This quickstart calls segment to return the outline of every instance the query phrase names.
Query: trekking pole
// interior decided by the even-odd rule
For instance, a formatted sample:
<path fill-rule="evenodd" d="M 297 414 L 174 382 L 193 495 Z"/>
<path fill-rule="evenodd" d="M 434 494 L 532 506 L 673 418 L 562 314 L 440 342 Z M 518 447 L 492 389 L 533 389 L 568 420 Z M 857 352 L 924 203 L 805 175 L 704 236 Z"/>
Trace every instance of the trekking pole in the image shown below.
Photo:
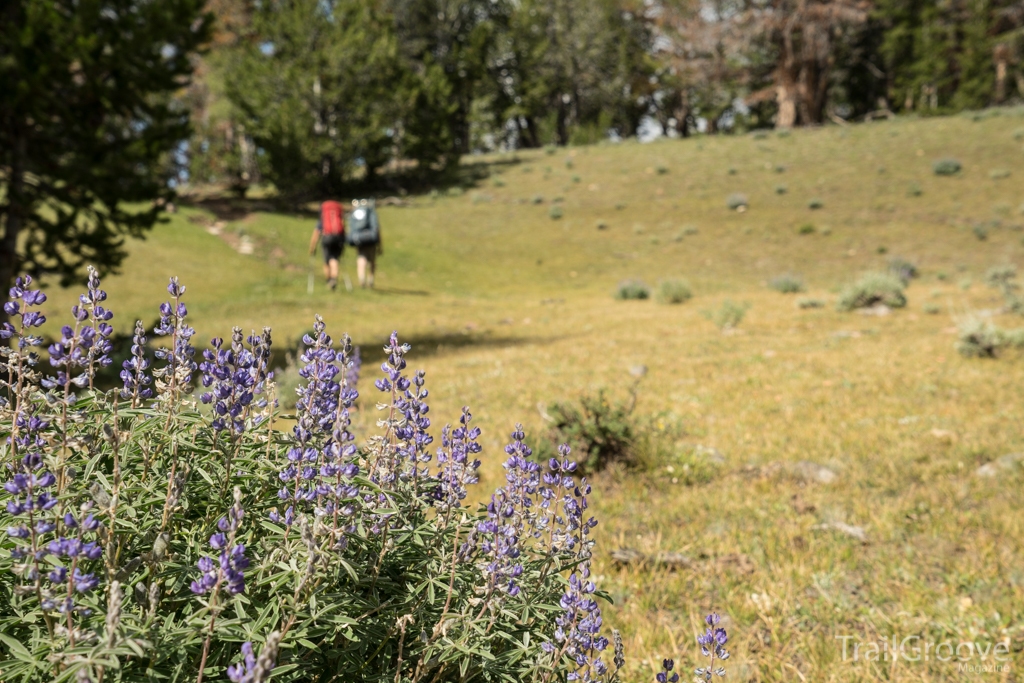
<path fill-rule="evenodd" d="M 346 289 L 348 292 L 352 292 L 353 286 L 351 281 L 347 273 L 343 273 L 343 277 L 345 284 Z"/>
<path fill-rule="evenodd" d="M 314 273 L 313 256 L 311 255 L 308 261 L 307 293 L 308 295 L 312 295 L 314 291 Z"/>

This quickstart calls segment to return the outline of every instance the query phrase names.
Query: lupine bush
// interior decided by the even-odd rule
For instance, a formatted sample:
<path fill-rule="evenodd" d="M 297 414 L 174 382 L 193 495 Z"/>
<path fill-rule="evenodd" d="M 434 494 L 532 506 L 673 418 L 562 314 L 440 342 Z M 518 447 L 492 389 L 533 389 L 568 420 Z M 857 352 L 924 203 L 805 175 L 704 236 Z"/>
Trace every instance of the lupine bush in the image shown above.
<path fill-rule="evenodd" d="M 377 432 L 358 441 L 349 426 L 356 393 L 354 348 L 346 335 L 334 341 L 319 316 L 303 340 L 294 423 L 278 430 L 270 328 L 245 336 L 239 328 L 197 353 L 182 284 L 172 279 L 153 334 L 164 342 L 151 356 L 145 327 L 136 323 L 131 356 L 122 364 L 122 387 L 103 393 L 93 387 L 94 372 L 109 362 L 110 312 L 94 272 L 58 341 L 41 354 L 44 294 L 25 276 L 11 289 L 0 349 L 0 456 L 3 482 L 0 554 L 0 681 L 267 681 L 494 681 L 614 681 L 623 662 L 621 647 L 610 653 L 590 568 L 595 520 L 587 514 L 589 489 L 565 445 L 543 465 L 535 462 L 518 426 L 505 449 L 506 483 L 479 509 L 470 503 L 482 450 L 469 408 L 434 439 L 423 372 L 407 372 L 408 347 L 392 333 L 376 386 Z"/>

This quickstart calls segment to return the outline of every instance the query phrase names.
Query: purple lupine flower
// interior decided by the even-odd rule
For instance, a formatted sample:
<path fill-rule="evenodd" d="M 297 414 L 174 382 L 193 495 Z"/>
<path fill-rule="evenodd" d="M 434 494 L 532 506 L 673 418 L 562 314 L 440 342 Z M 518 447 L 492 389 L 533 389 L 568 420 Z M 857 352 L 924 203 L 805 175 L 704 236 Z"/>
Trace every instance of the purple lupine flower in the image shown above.
<path fill-rule="evenodd" d="M 281 500 L 290 502 L 283 517 L 275 510 L 270 514 L 273 521 L 283 521 L 289 527 L 294 519 L 295 504 L 314 501 L 329 493 L 328 484 L 317 480 L 324 445 L 334 430 L 338 417 L 341 386 L 336 380 L 340 370 L 335 363 L 338 355 L 332 347 L 333 343 L 325 331 L 326 325 L 318 314 L 314 322 L 313 334 L 302 337 L 306 348 L 300 359 L 304 364 L 298 374 L 307 381 L 297 391 L 299 397 L 296 403 L 297 420 L 292 432 L 293 444 L 286 453 L 287 462 L 278 475 L 283 484 L 277 495 Z"/>
<path fill-rule="evenodd" d="M 141 399 L 152 398 L 153 392 L 149 386 L 152 382 L 146 371 L 150 368 L 150 363 L 145 354 L 145 347 L 147 340 L 144 327 L 142 321 L 136 321 L 131 350 L 131 357 L 123 362 L 120 376 L 123 382 L 123 387 L 120 393 L 121 397 L 132 400 L 132 407 L 137 407 Z"/>
<path fill-rule="evenodd" d="M 213 412 L 212 426 L 218 432 L 228 430 L 233 437 L 243 433 L 253 407 L 259 407 L 261 400 L 265 406 L 265 399 L 260 398 L 266 378 L 267 358 L 269 354 L 269 340 L 265 343 L 262 337 L 250 336 L 250 344 L 256 344 L 260 353 L 259 357 L 251 350 L 245 348 L 241 328 L 234 327 L 230 348 L 223 348 L 223 340 L 217 337 L 210 342 L 214 350 L 205 350 L 203 354 L 204 362 L 200 364 L 203 386 L 212 390 L 201 394 L 202 403 L 212 404 Z"/>
<path fill-rule="evenodd" d="M 197 563 L 201 578 L 190 583 L 190 590 L 197 595 L 211 594 L 211 599 L 215 598 L 219 588 L 226 584 L 225 588 L 229 594 L 234 595 L 245 591 L 244 570 L 251 564 L 245 554 L 245 546 L 234 542 L 244 514 L 241 502 L 241 491 L 236 487 L 234 494 L 234 503 L 225 517 L 219 519 L 217 525 L 219 531 L 211 535 L 209 542 L 211 549 L 219 551 L 217 564 L 210 555 L 201 557 Z"/>
<path fill-rule="evenodd" d="M 280 632 L 274 631 L 269 635 L 259 656 L 255 656 L 251 642 L 242 643 L 241 649 L 243 656 L 243 660 L 227 668 L 228 679 L 234 683 L 265 683 L 270 677 L 271 671 L 275 667 L 281 636 Z"/>
<path fill-rule="evenodd" d="M 476 440 L 480 434 L 479 428 L 469 426 L 472 419 L 468 407 L 464 407 L 459 427 L 453 430 L 447 425 L 442 431 L 441 447 L 437 449 L 436 461 L 438 469 L 436 477 L 435 505 L 442 513 L 460 507 L 467 494 L 467 486 L 479 481 L 478 472 L 481 460 L 470 457 L 482 451 Z"/>
<path fill-rule="evenodd" d="M 63 401 L 73 401 L 72 386 L 80 388 L 92 385 L 96 369 L 110 364 L 109 353 L 113 348 L 109 338 L 114 330 L 108 322 L 114 314 L 99 304 L 108 297 L 100 287 L 100 280 L 95 269 L 89 265 L 88 290 L 79 297 L 79 303 L 71 307 L 74 326 L 66 325 L 62 327 L 60 339 L 48 348 L 50 364 L 58 370 L 54 379 L 45 379 L 42 383 L 45 388 L 63 388 L 64 394 Z M 81 374 L 75 375 L 76 370 L 81 370 Z"/>
<path fill-rule="evenodd" d="M 165 302 L 160 305 L 161 318 L 153 334 L 171 337 L 171 348 L 158 348 L 155 352 L 156 358 L 165 361 L 165 366 L 154 370 L 153 374 L 157 381 L 157 390 L 168 393 L 168 398 L 172 400 L 181 393 L 189 393 L 192 373 L 197 367 L 194 361 L 195 350 L 191 344 L 191 339 L 196 331 L 185 322 L 188 313 L 187 308 L 181 299 L 186 290 L 185 286 L 180 285 L 176 277 L 171 277 L 167 290 L 173 298 L 173 302 Z"/>
<path fill-rule="evenodd" d="M 38 363 L 38 356 L 33 349 L 43 343 L 42 338 L 31 330 L 44 324 L 47 318 L 38 311 L 32 310 L 46 301 L 46 295 L 39 290 L 30 289 L 33 278 L 26 276 L 16 278 L 14 286 L 9 289 L 10 300 L 4 304 L 4 310 L 11 320 L 0 325 L 0 343 L 0 360 L 0 389 L 6 388 L 6 392 L 0 393 L 0 407 L 7 406 L 11 400 L 21 401 L 21 397 L 15 395 L 20 389 L 27 392 L 38 379 L 37 373 L 33 369 Z M 12 344 L 8 341 L 16 337 L 17 341 Z M 17 327 L 11 321 L 17 320 Z"/>
<path fill-rule="evenodd" d="M 412 408 L 404 396 L 413 384 L 402 372 L 408 365 L 404 357 L 411 348 L 409 344 L 399 343 L 397 332 L 392 332 L 384 349 L 387 357 L 380 367 L 386 376 L 376 380 L 374 384 L 379 391 L 390 395 L 387 402 L 390 407 L 386 421 L 383 447 L 377 451 L 374 461 L 369 464 L 368 474 L 371 481 L 383 487 L 390 486 L 404 470 L 411 477 L 414 470 L 418 473 L 418 465 L 409 468 L 408 454 L 401 451 L 408 451 L 416 429 L 415 425 L 405 430 L 407 419 L 405 415 L 407 410 L 412 414 Z M 391 445 L 390 441 L 393 436 L 400 444 Z M 409 443 L 400 443 L 408 438 Z M 367 500 L 371 505 L 374 501 Z"/>
<path fill-rule="evenodd" d="M 664 659 L 662 663 L 662 670 L 656 674 L 656 679 L 657 683 L 678 683 L 679 679 L 679 675 L 678 672 L 673 671 L 675 662 L 671 659 Z"/>
<path fill-rule="evenodd" d="M 514 597 L 521 592 L 516 579 L 524 572 L 521 560 L 521 538 L 529 534 L 531 529 L 532 501 L 539 480 L 536 464 L 525 459 L 531 453 L 523 442 L 523 433 L 517 424 L 517 429 L 511 434 L 513 441 L 505 448 L 509 456 L 505 463 L 507 485 L 497 489 L 487 507 L 487 519 L 477 523 L 479 549 L 482 553 L 481 566 L 489 585 L 489 593 L 499 589 L 506 594 Z"/>
<path fill-rule="evenodd" d="M 577 667 L 568 673 L 567 680 L 579 680 L 590 683 L 603 677 L 608 670 L 600 655 L 608 645 L 608 640 L 601 633 L 602 622 L 601 610 L 593 596 L 597 588 L 590 578 L 590 568 L 588 560 L 582 564 L 570 575 L 567 590 L 559 601 L 563 611 L 556 619 L 555 643 L 547 642 L 541 645 L 545 651 L 568 657 Z"/>
<path fill-rule="evenodd" d="M 86 533 L 96 538 L 100 532 L 101 524 L 91 512 L 92 502 L 82 506 L 79 518 L 69 511 L 63 517 L 64 529 L 68 536 L 63 535 L 49 542 L 46 546 L 46 552 L 55 559 L 63 561 L 62 565 L 56 566 L 47 576 L 52 586 L 43 591 L 43 601 L 41 605 L 44 610 L 55 609 L 63 613 L 74 611 L 89 612 L 87 608 L 79 607 L 75 605 L 74 593 L 83 594 L 93 591 L 99 584 L 99 579 L 96 574 L 86 571 L 86 567 L 89 563 L 99 561 L 103 554 L 103 547 L 95 540 L 86 540 Z M 48 531 L 55 529 L 56 525 L 51 523 L 46 526 Z M 62 588 L 65 583 L 71 584 L 68 588 Z"/>
<path fill-rule="evenodd" d="M 253 363 L 250 370 L 254 380 L 254 387 L 253 392 L 257 397 L 255 404 L 255 408 L 263 412 L 254 416 L 253 421 L 253 427 L 259 424 L 269 416 L 268 408 L 272 410 L 277 407 L 276 398 L 273 406 L 269 406 L 269 402 L 265 395 L 265 387 L 267 382 L 273 379 L 273 373 L 270 369 L 270 364 L 272 349 L 272 343 L 271 328 L 264 326 L 261 335 L 252 334 L 247 338 L 253 357 Z"/>
<path fill-rule="evenodd" d="M 318 493 L 323 503 L 322 513 L 331 519 L 331 532 L 334 538 L 334 550 L 343 550 L 347 544 L 345 533 L 355 529 L 349 522 L 342 526 L 342 518 L 350 518 L 355 512 L 355 505 L 358 501 L 358 489 L 352 482 L 360 470 L 356 463 L 357 449 L 354 436 L 349 429 L 351 423 L 349 411 L 358 397 L 358 392 L 350 382 L 352 378 L 350 371 L 353 361 L 353 348 L 349 337 L 344 334 L 336 360 L 342 370 L 342 380 L 338 387 L 338 405 L 335 415 L 335 421 L 328 439 L 323 448 L 323 461 L 318 473 L 320 478 Z"/>
<path fill-rule="evenodd" d="M 705 616 L 706 631 L 696 637 L 703 656 L 709 658 L 708 666 L 697 668 L 695 672 L 698 678 L 707 681 L 711 681 L 714 675 L 724 677 L 726 672 L 723 667 L 715 668 L 715 659 L 722 661 L 728 660 L 730 654 L 725 648 L 728 638 L 726 630 L 719 626 L 720 618 L 717 613 L 712 613 Z"/>
<path fill-rule="evenodd" d="M 401 476 L 414 479 L 427 474 L 427 469 L 420 465 L 429 462 L 431 458 L 426 448 L 434 441 L 428 430 L 431 423 L 427 415 L 429 408 L 425 400 L 430 393 L 424 387 L 426 374 L 421 370 L 414 375 L 408 388 L 400 395 L 395 397 L 394 404 L 396 411 L 401 417 L 393 427 L 397 442 L 396 446 L 397 456 L 402 463 Z"/>
<path fill-rule="evenodd" d="M 106 367 L 112 363 L 109 355 L 113 348 L 110 338 L 113 332 L 113 327 L 108 323 L 113 317 L 113 312 L 101 305 L 107 298 L 107 293 L 100 288 L 100 279 L 95 268 L 88 266 L 88 273 L 87 293 L 80 296 L 80 306 L 87 311 L 91 324 L 90 328 L 94 331 L 87 353 L 86 366 L 91 387 L 97 366 Z"/>
<path fill-rule="evenodd" d="M 543 484 L 539 490 L 541 511 L 537 516 L 537 527 L 542 535 L 546 529 L 546 553 L 570 552 L 582 559 L 590 558 L 593 541 L 589 538 L 591 529 L 597 525 L 597 519 L 587 516 L 588 500 L 591 488 L 584 477 L 577 484 L 572 476 L 578 466 L 570 458 L 571 450 L 568 445 L 562 444 L 559 448 L 559 458 L 552 458 L 548 464 L 548 470 L 543 476 Z"/>
<path fill-rule="evenodd" d="M 354 347 L 351 356 L 350 362 L 346 370 L 345 378 L 347 385 L 354 390 L 357 387 L 361 372 L 362 364 L 361 353 L 359 347 Z"/>

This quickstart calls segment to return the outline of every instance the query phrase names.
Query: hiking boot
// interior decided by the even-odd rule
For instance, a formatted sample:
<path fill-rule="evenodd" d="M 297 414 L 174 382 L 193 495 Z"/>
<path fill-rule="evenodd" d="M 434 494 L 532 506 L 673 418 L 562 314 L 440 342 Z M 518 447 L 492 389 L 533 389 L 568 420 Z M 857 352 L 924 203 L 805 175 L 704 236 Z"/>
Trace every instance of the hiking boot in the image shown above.
<path fill-rule="evenodd" d="M 333 278 L 329 279 L 328 278 L 328 283 L 327 283 L 330 290 L 332 291 L 336 290 L 337 284 L 337 280 Z"/>

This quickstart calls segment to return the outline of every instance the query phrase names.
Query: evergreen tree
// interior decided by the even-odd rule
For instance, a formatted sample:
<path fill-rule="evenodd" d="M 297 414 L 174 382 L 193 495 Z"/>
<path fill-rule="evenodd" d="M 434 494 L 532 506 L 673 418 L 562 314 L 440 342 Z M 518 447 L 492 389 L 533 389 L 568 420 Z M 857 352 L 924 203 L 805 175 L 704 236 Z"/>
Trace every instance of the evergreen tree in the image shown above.
<path fill-rule="evenodd" d="M 190 59 L 209 33 L 202 0 L 7 0 L 0 5 L 0 209 L 0 291 L 7 291 L 16 273 L 57 274 L 64 286 L 81 277 L 87 263 L 103 272 L 117 268 L 124 256 L 124 237 L 140 237 L 159 217 L 161 201 L 170 197 L 169 181 L 175 176 L 173 150 L 188 134 L 188 114 L 171 96 L 188 82 L 192 69 Z"/>

